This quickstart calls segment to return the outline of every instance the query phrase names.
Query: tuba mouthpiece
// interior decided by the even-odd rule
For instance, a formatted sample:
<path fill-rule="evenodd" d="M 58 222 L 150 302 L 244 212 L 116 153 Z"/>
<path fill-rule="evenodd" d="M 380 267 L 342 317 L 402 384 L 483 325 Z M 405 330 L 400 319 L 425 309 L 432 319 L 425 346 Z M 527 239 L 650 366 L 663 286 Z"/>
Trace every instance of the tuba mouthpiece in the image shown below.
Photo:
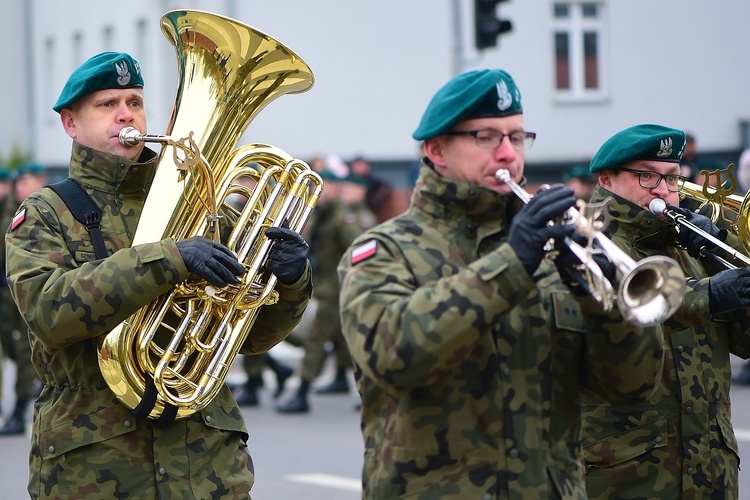
<path fill-rule="evenodd" d="M 119 141 L 121 145 L 127 147 L 131 147 L 136 146 L 139 142 L 141 135 L 139 130 L 133 127 L 125 127 L 120 131 L 119 136 Z"/>
<path fill-rule="evenodd" d="M 663 214 L 666 209 L 666 204 L 663 199 L 655 198 L 649 204 L 649 210 L 653 213 L 657 215 Z"/>

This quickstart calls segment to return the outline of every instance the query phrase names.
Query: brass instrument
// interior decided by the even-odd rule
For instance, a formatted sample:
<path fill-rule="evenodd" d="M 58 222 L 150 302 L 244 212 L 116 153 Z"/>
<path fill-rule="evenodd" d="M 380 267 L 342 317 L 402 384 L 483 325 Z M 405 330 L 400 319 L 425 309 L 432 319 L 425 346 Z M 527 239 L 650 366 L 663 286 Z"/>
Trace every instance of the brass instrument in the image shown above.
<path fill-rule="evenodd" d="M 581 262 L 581 268 L 593 297 L 599 302 L 605 310 L 610 310 L 614 301 L 613 294 L 614 288 L 593 258 L 594 251 L 600 250 L 621 274 L 616 299 L 619 311 L 626 320 L 633 324 L 641 326 L 651 326 L 662 322 L 674 314 L 682 302 L 686 287 L 684 274 L 677 262 L 667 256 L 651 256 L 636 262 L 594 226 L 594 221 L 582 216 L 581 212 L 572 207 L 565 214 L 563 223 L 574 225 L 577 232 L 588 239 L 589 243 L 586 248 L 567 237 L 565 243 Z M 507 170 L 501 169 L 496 174 L 496 178 L 506 184 L 526 204 L 532 196 L 514 181 Z M 593 247 L 594 241 L 599 245 L 598 250 Z"/>
<path fill-rule="evenodd" d="M 270 145 L 250 144 L 232 151 L 252 119 L 270 102 L 285 93 L 305 93 L 315 82 L 310 68 L 295 53 L 268 35 L 231 19 L 206 12 L 179 10 L 166 13 L 161 20 L 162 32 L 176 48 L 179 70 L 178 95 L 166 136 L 144 135 L 131 127 L 121 130 L 120 143 L 157 142 L 162 144 L 157 171 L 132 242 L 133 246 L 169 238 L 179 241 L 201 234 L 221 242 L 218 226 L 219 213 L 238 218 L 225 244 L 246 268 L 238 284 L 218 289 L 201 280 L 188 280 L 138 311 L 99 341 L 99 364 L 104 378 L 123 405 L 150 418 L 165 421 L 186 417 L 206 407 L 221 390 L 230 367 L 243 344 L 249 344 L 255 352 L 264 352 L 279 340 L 253 336 L 251 329 L 261 307 L 277 302 L 276 279 L 264 266 L 272 242 L 264 236 L 266 228 L 287 222 L 291 230 L 302 231 L 324 187 L 320 178 L 305 163 Z M 231 208 L 226 199 L 237 192 L 249 199 L 241 210 Z M 238 184 L 237 180 L 248 176 L 256 183 L 252 189 Z"/>
<path fill-rule="evenodd" d="M 701 174 L 705 177 L 703 186 L 690 182 L 685 182 L 680 191 L 680 199 L 688 198 L 698 201 L 701 207 L 708 205 L 710 209 L 710 219 L 716 224 L 729 226 L 733 233 L 738 236 L 746 252 L 750 253 L 750 192 L 743 197 L 732 193 L 738 184 L 733 172 L 734 164 L 729 164 L 726 169 L 710 171 L 702 170 Z M 725 173 L 731 184 L 730 188 L 723 183 L 717 183 L 718 187 L 709 186 L 709 178 L 716 177 L 719 181 Z M 724 212 L 728 210 L 732 217 L 727 218 Z"/>
<path fill-rule="evenodd" d="M 650 211 L 657 215 L 663 215 L 681 230 L 689 230 L 695 232 L 721 250 L 727 254 L 731 258 L 741 262 L 746 266 L 750 266 L 750 259 L 746 256 L 704 230 L 687 220 L 685 216 L 674 210 L 669 209 L 663 199 L 655 198 L 650 202 L 649 207 Z M 737 269 L 739 267 L 705 246 L 700 249 L 700 254 L 705 257 L 711 257 L 728 269 Z"/>

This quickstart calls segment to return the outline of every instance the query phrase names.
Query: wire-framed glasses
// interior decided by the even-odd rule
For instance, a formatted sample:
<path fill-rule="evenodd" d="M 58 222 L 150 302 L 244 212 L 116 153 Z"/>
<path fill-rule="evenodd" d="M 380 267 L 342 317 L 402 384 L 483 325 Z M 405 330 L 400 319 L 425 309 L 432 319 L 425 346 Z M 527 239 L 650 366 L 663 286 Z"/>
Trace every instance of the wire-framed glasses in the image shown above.
<path fill-rule="evenodd" d="M 637 175 L 641 187 L 648 189 L 653 189 L 657 187 L 663 179 L 665 181 L 668 191 L 673 192 L 677 192 L 681 190 L 687 178 L 681 175 L 667 174 L 662 174 L 657 172 L 637 170 L 628 168 L 620 167 L 620 170 L 626 171 Z"/>
<path fill-rule="evenodd" d="M 488 129 L 486 130 L 454 131 L 445 132 L 445 135 L 470 136 L 474 137 L 476 145 L 480 148 L 485 149 L 494 149 L 498 147 L 506 136 L 508 138 L 513 148 L 517 150 L 525 150 L 531 148 L 536 138 L 536 133 L 519 131 L 513 132 L 507 134 L 494 130 Z"/>

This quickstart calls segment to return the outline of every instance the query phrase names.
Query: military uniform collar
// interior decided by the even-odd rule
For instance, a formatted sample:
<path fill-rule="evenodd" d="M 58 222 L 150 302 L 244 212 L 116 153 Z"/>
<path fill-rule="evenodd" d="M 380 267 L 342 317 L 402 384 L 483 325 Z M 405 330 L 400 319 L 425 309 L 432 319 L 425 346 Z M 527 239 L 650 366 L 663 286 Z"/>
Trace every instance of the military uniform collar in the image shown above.
<path fill-rule="evenodd" d="M 416 208 L 437 217 L 454 217 L 457 210 L 465 213 L 468 218 L 475 222 L 479 223 L 500 218 L 506 213 L 506 207 L 518 199 L 513 194 L 502 194 L 474 184 L 446 178 L 437 173 L 428 161 L 423 161 L 420 170 L 420 174 L 415 187 L 412 202 Z"/>
<path fill-rule="evenodd" d="M 642 246 L 652 248 L 663 248 L 675 241 L 675 232 L 673 226 L 650 212 L 624 198 L 609 191 L 601 186 L 597 186 L 590 202 L 600 202 L 609 197 L 610 199 L 608 206 L 611 219 L 609 226 L 605 229 L 606 233 L 624 238 L 635 246 Z"/>
<path fill-rule="evenodd" d="M 69 171 L 69 176 L 77 180 L 83 185 L 111 194 L 120 193 L 134 193 L 147 191 L 154 177 L 157 154 L 148 148 L 144 148 L 139 158 L 135 161 L 84 146 L 74 141 L 73 143 Z"/>

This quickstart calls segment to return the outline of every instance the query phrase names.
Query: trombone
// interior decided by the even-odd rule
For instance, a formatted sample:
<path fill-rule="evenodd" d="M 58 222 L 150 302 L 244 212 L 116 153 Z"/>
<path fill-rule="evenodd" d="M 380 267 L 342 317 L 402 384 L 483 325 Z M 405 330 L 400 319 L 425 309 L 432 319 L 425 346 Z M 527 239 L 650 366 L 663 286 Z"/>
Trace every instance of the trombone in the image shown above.
<path fill-rule="evenodd" d="M 668 208 L 665 201 L 656 197 L 650 202 L 649 207 L 650 211 L 657 215 L 661 214 L 668 218 L 672 223 L 682 230 L 683 228 L 692 231 L 696 233 L 725 252 L 732 258 L 743 263 L 746 266 L 750 266 L 750 258 L 725 243 L 702 229 L 691 222 L 682 214 L 674 210 Z M 721 256 L 710 250 L 704 244 L 699 251 L 701 256 L 712 258 L 724 266 L 728 269 L 736 269 L 740 267 L 734 264 Z"/>
<path fill-rule="evenodd" d="M 581 262 L 581 268 L 593 298 L 599 302 L 606 311 L 610 311 L 614 300 L 614 288 L 593 258 L 593 241 L 597 242 L 603 253 L 622 275 L 618 288 L 616 300 L 620 313 L 630 323 L 641 326 L 649 326 L 661 323 L 674 314 L 681 304 L 686 287 L 684 274 L 676 261 L 666 256 L 650 256 L 637 262 L 633 259 L 602 233 L 595 228 L 593 222 L 585 217 L 577 210 L 571 207 L 565 215 L 563 223 L 574 223 L 577 233 L 589 239 L 588 247 L 583 247 L 572 239 L 566 238 L 565 243 Z M 498 180 L 506 184 L 521 201 L 526 204 L 531 200 L 532 196 L 513 180 L 507 170 L 501 169 L 494 174 Z"/>

